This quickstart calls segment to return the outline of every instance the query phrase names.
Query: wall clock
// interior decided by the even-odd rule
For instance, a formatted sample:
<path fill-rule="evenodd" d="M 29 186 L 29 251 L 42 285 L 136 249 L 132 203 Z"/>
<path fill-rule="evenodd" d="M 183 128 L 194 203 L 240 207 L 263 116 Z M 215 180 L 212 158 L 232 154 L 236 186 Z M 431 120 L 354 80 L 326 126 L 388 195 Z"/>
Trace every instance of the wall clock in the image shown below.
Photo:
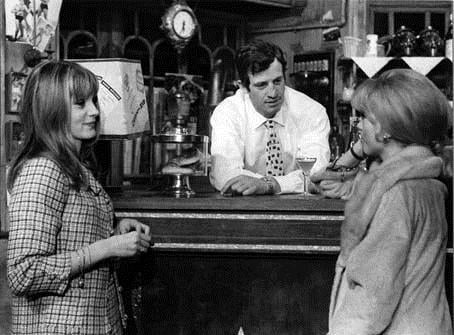
<path fill-rule="evenodd" d="M 179 53 L 182 50 L 196 33 L 198 27 L 198 23 L 195 15 L 192 9 L 188 6 L 184 0 L 175 0 L 162 17 L 162 22 L 161 27 L 176 48 Z"/>

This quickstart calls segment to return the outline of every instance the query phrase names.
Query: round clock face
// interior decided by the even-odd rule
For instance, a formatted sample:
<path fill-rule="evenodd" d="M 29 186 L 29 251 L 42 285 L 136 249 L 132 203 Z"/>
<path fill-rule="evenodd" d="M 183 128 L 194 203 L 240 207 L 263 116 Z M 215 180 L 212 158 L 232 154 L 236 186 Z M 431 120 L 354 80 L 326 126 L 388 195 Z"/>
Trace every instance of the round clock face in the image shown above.
<path fill-rule="evenodd" d="M 189 12 L 185 10 L 181 10 L 176 13 L 173 17 L 172 23 L 173 29 L 175 33 L 178 37 L 186 39 L 191 37 L 195 30 L 196 26 L 195 20 L 193 16 Z"/>

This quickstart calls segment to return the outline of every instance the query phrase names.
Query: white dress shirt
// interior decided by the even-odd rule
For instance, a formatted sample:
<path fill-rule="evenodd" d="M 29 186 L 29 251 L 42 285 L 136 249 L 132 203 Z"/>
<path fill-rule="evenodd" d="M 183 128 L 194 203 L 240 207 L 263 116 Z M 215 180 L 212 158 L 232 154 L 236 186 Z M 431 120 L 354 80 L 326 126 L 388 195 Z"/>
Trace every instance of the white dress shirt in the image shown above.
<path fill-rule="evenodd" d="M 232 96 L 225 99 L 216 107 L 210 120 L 212 129 L 211 146 L 211 165 L 210 180 L 213 186 L 219 190 L 232 178 L 241 175 L 245 175 L 260 178 L 265 175 L 266 159 L 265 151 L 267 135 L 264 123 L 267 119 L 256 111 L 252 104 L 247 89 L 241 88 Z M 280 139 L 284 161 L 284 176 L 274 177 L 281 187 L 281 193 L 291 193 L 302 192 L 304 187 L 300 170 L 295 163 L 295 154 L 299 146 L 305 155 L 317 157 L 317 161 L 310 172 L 314 172 L 326 167 L 329 161 L 330 153 L 328 139 L 330 128 L 329 120 L 324 107 L 320 104 L 306 95 L 286 86 L 284 102 L 281 108 L 273 119 L 277 123 L 276 127 Z"/>

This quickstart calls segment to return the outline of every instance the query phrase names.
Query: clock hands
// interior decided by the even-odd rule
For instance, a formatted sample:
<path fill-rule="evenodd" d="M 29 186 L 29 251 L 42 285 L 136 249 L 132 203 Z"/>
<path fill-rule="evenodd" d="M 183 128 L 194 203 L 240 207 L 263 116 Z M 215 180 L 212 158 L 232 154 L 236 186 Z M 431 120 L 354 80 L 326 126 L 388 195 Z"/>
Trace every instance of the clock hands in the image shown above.
<path fill-rule="evenodd" d="M 162 22 L 161 27 L 165 32 L 177 49 L 178 53 L 182 50 L 193 36 L 197 28 L 197 21 L 191 8 L 185 4 L 183 0 L 178 0 L 178 3 L 171 6 L 161 18 Z M 179 3 L 182 1 L 183 4 Z"/>

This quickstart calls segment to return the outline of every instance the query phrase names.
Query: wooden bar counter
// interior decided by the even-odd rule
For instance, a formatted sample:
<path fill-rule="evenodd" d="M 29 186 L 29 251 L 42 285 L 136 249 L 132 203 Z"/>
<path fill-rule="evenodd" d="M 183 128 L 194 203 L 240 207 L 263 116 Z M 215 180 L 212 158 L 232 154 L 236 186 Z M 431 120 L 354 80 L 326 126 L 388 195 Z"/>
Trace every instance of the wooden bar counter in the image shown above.
<path fill-rule="evenodd" d="M 113 197 L 117 217 L 133 217 L 151 226 L 156 249 L 173 250 L 177 249 L 207 251 L 220 251 L 233 252 L 237 251 L 278 252 L 338 252 L 340 223 L 343 219 L 344 200 L 326 199 L 316 195 L 304 198 L 300 195 L 226 197 L 214 192 L 198 194 L 193 198 L 178 199 L 160 196 L 152 192 L 125 192 L 119 197 Z"/>
<path fill-rule="evenodd" d="M 328 325 L 329 296 L 339 244 L 340 225 L 343 219 L 344 201 L 325 199 L 319 196 L 304 197 L 297 195 L 235 197 L 225 197 L 211 190 L 197 193 L 196 197 L 178 199 L 160 196 L 155 191 L 125 191 L 113 197 L 117 218 L 135 218 L 151 226 L 154 245 L 148 253 L 135 261 L 122 263 L 120 277 L 125 293 L 128 318 L 128 334 L 236 334 L 308 334 L 326 334 Z"/>

